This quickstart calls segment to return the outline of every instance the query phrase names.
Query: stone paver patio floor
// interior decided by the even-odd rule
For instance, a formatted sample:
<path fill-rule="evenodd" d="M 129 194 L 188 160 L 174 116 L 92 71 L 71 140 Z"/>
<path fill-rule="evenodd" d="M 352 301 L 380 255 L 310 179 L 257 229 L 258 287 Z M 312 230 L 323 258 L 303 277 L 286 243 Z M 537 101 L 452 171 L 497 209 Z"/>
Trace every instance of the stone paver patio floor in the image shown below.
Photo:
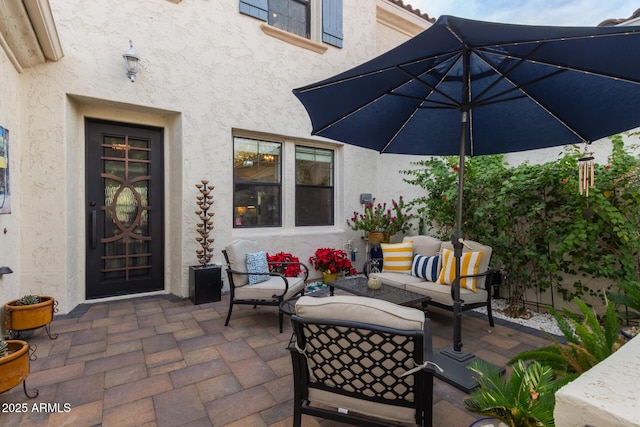
<path fill-rule="evenodd" d="M 286 347 L 291 334 L 291 326 L 286 321 L 284 333 L 278 333 L 277 310 L 273 307 L 235 306 L 229 327 L 223 327 L 228 305 L 228 295 L 223 295 L 222 301 L 195 306 L 187 299 L 161 295 L 79 306 L 68 315 L 57 316 L 51 326 L 58 339 L 50 340 L 42 328 L 26 340 L 36 348 L 37 360 L 31 362 L 31 373 L 27 380 L 27 390 L 39 389 L 39 397 L 27 400 L 20 385 L 0 395 L 0 426 L 11 426 L 163 426 L 282 426 L 292 426 L 292 386 L 291 361 Z M 499 321 L 492 329 L 484 316 L 464 314 L 462 335 L 465 349 L 490 362 L 502 366 L 515 354 L 544 344 L 548 341 L 536 331 Z M 466 394 L 436 378 L 434 386 L 434 427 L 466 427 L 478 417 L 463 410 L 462 400 Z M 452 337 L 452 313 L 435 308 L 430 311 L 434 349 L 450 345 Z M 304 416 L 303 425 L 329 427 L 343 424 Z"/>

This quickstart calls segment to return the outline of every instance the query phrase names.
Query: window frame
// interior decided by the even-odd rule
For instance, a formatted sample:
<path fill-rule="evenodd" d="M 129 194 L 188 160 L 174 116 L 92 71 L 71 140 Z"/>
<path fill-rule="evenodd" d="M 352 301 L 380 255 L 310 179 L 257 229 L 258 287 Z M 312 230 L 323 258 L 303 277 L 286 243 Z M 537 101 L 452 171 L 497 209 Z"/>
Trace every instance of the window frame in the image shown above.
<path fill-rule="evenodd" d="M 315 1 L 303 0 L 303 2 L 309 2 L 309 15 L 308 20 L 310 27 L 310 33 L 308 38 L 274 27 L 266 23 L 269 19 L 269 0 L 239 0 L 239 10 L 241 14 L 253 17 L 265 22 L 260 26 L 264 33 L 291 44 L 322 54 L 327 50 L 329 45 L 339 48 L 343 47 L 344 32 L 343 27 L 343 13 L 344 5 L 343 0 L 319 0 Z"/>
<path fill-rule="evenodd" d="M 295 159 L 294 158 L 295 194 L 295 219 L 294 221 L 295 227 L 312 227 L 335 226 L 336 200 L 336 150 L 331 148 L 327 148 L 304 144 L 296 143 L 294 147 Z M 330 178 L 330 185 L 298 184 L 298 148 L 310 149 L 314 150 L 320 150 L 330 152 L 331 157 Z M 331 196 L 330 200 L 329 215 L 329 223 L 324 224 L 304 223 L 301 222 L 299 209 L 301 209 L 303 204 L 298 199 L 298 190 L 303 188 L 312 189 L 324 189 L 329 190 Z"/>
<path fill-rule="evenodd" d="M 281 141 L 276 141 L 259 137 L 253 137 L 241 135 L 233 135 L 232 142 L 233 161 L 232 168 L 232 225 L 234 229 L 278 228 L 282 228 L 284 215 L 283 196 L 284 175 L 283 166 L 284 162 L 283 157 L 283 151 L 284 143 Z M 255 141 L 258 145 L 257 157 L 261 154 L 259 147 L 260 143 L 277 144 L 279 147 L 280 155 L 278 169 L 279 176 L 276 182 L 263 181 L 257 180 L 237 181 L 235 164 L 236 158 L 236 142 L 238 139 Z M 238 192 L 237 185 L 244 185 L 254 187 L 266 187 L 277 188 L 279 221 L 273 224 L 266 224 L 246 225 L 238 222 L 237 211 L 242 206 L 237 203 Z"/>
<path fill-rule="evenodd" d="M 234 213 L 235 188 L 233 175 L 234 143 L 235 138 L 244 138 L 278 143 L 282 144 L 281 159 L 281 217 L 282 223 L 280 227 L 280 233 L 297 233 L 303 230 L 334 230 L 339 229 L 344 219 L 340 213 L 344 207 L 343 195 L 345 190 L 339 183 L 344 179 L 342 171 L 344 167 L 343 162 L 343 153 L 344 145 L 336 142 L 319 140 L 251 130 L 240 128 L 231 128 L 231 135 L 231 181 L 232 189 L 231 206 L 229 210 L 232 215 L 229 220 L 232 226 L 233 233 L 237 235 L 254 235 L 258 233 L 273 233 L 274 227 L 234 227 L 235 218 Z M 295 149 L 297 145 L 313 148 L 325 149 L 333 151 L 333 186 L 332 205 L 333 225 L 303 226 L 296 226 L 295 210 L 296 198 L 295 158 Z"/>

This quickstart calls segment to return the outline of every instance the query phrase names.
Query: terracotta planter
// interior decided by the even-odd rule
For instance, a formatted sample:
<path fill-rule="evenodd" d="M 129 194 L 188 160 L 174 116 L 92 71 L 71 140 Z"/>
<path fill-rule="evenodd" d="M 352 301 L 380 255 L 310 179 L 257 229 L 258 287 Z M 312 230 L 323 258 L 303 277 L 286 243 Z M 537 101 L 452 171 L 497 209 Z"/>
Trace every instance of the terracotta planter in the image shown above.
<path fill-rule="evenodd" d="M 51 336 L 48 325 L 52 322 L 55 309 L 55 298 L 48 296 L 39 296 L 41 302 L 37 304 L 25 305 L 23 306 L 15 305 L 18 300 L 13 300 L 4 304 L 4 328 L 11 333 L 30 330 L 41 327 L 45 327 L 50 338 L 55 339 Z"/>
<path fill-rule="evenodd" d="M 328 283 L 336 281 L 338 277 L 338 273 L 331 273 L 323 272 L 323 283 L 327 284 Z"/>
<path fill-rule="evenodd" d="M 0 394 L 11 389 L 22 382 L 24 383 L 30 371 L 29 346 L 27 342 L 20 340 L 7 340 L 9 354 L 7 356 L 0 358 Z M 29 396 L 26 390 L 26 383 L 24 386 L 25 394 L 30 398 L 36 397 L 39 391 L 35 390 L 35 395 Z"/>
<path fill-rule="evenodd" d="M 382 243 L 389 243 L 390 239 L 390 235 L 387 233 L 370 232 L 368 235 L 368 239 L 370 244 L 374 244 L 376 245 Z"/>

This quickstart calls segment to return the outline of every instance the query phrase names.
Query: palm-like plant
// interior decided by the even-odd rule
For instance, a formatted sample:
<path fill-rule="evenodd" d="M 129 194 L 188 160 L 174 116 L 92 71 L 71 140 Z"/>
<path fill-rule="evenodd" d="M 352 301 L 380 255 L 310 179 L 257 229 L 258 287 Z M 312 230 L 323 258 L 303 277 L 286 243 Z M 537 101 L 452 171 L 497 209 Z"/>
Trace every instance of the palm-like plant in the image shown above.
<path fill-rule="evenodd" d="M 616 304 L 620 304 L 626 306 L 628 310 L 623 310 L 619 312 L 620 317 L 623 319 L 631 320 L 640 318 L 640 282 L 623 282 L 618 285 L 622 293 L 608 293 L 609 300 Z"/>
<path fill-rule="evenodd" d="M 508 381 L 493 365 L 481 360 L 475 360 L 469 368 L 479 376 L 475 379 L 481 386 L 471 393 L 463 402 L 466 409 L 473 413 L 498 419 L 512 427 L 547 427 L 554 426 L 553 412 L 555 405 L 555 392 L 569 381 L 568 377 L 556 379 L 552 368 L 535 361 L 528 365 L 519 360 L 514 367 Z"/>
<path fill-rule="evenodd" d="M 572 379 L 599 363 L 613 353 L 620 346 L 620 323 L 613 304 L 608 302 L 602 325 L 593 311 L 586 303 L 577 298 L 573 300 L 580 309 L 581 314 L 574 313 L 565 308 L 563 314 L 550 307 L 547 308 L 557 322 L 558 326 L 567 340 L 567 346 L 548 336 L 553 341 L 551 345 L 520 353 L 507 363 L 511 364 L 524 360 L 535 360 L 552 367 L 557 375 L 564 376 L 568 375 Z"/>

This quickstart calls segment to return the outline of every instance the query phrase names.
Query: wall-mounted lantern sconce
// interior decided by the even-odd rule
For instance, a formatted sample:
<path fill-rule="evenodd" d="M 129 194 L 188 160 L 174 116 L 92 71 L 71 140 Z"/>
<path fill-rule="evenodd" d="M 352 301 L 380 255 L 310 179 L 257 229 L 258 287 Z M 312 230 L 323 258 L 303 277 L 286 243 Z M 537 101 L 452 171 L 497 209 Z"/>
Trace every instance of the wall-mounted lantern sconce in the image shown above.
<path fill-rule="evenodd" d="M 139 64 L 140 58 L 133 48 L 132 40 L 129 41 L 130 48 L 124 53 L 123 52 L 123 57 L 125 61 L 126 73 L 132 83 L 135 81 L 135 77 L 139 69 Z"/>
<path fill-rule="evenodd" d="M 5 266 L 1 266 L 0 269 L 0 276 L 7 274 L 10 274 L 14 272 L 9 268 L 10 267 Z"/>

